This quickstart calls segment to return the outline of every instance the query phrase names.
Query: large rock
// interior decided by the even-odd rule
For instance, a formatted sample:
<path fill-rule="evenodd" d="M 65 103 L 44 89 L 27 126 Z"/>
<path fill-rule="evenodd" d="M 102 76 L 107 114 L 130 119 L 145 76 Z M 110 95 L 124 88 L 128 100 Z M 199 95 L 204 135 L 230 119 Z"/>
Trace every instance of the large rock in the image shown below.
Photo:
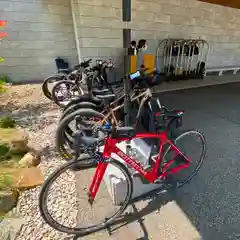
<path fill-rule="evenodd" d="M 15 190 L 0 190 L 0 216 L 5 214 L 11 210 L 16 206 L 18 200 L 19 194 L 19 192 Z"/>
<path fill-rule="evenodd" d="M 44 182 L 44 178 L 42 173 L 40 169 L 36 167 L 33 167 L 29 168 L 15 168 L 17 169 L 9 168 L 1 168 L 0 171 L 0 176 L 2 175 L 3 177 L 6 176 L 8 180 L 8 188 L 15 189 L 13 188 L 22 189 L 26 189 L 33 188 L 37 186 L 42 184 Z"/>
<path fill-rule="evenodd" d="M 28 152 L 29 149 L 28 144 L 28 136 L 23 130 L 17 129 L 4 128 L 0 128 L 0 144 L 3 145 L 9 145 L 10 147 L 11 153 L 24 153 Z"/>
<path fill-rule="evenodd" d="M 19 162 L 19 166 L 22 167 L 35 167 L 39 165 L 41 161 L 41 157 L 40 156 L 36 151 L 32 150 L 31 151 L 24 155 L 22 159 Z"/>

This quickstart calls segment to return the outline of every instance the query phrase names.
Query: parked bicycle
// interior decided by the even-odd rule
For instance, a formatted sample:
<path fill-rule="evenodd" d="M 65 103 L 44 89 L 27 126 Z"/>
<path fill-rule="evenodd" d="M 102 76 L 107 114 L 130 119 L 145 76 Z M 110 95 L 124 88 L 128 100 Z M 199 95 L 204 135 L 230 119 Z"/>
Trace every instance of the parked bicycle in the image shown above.
<path fill-rule="evenodd" d="M 174 110 L 170 111 L 160 105 L 158 111 L 153 111 L 155 130 L 154 132 L 143 132 L 138 130 L 136 118 L 133 126 L 123 127 L 119 127 L 119 120 L 115 115 L 116 108 L 122 108 L 118 101 L 115 107 L 112 101 L 114 97 L 113 95 L 104 95 L 97 98 L 103 101 L 105 106 L 102 113 L 92 108 L 80 109 L 66 116 L 61 120 L 60 125 L 67 122 L 60 135 L 56 136 L 63 136 L 65 141 L 71 144 L 71 148 L 75 151 L 74 158 L 61 166 L 57 169 L 47 178 L 42 187 L 39 197 L 39 203 L 41 215 L 48 224 L 55 229 L 62 232 L 79 236 L 84 236 L 105 228 L 114 223 L 124 212 L 133 199 L 133 182 L 140 181 L 144 184 L 153 184 L 158 187 L 155 191 L 156 194 L 165 191 L 182 187 L 194 177 L 201 167 L 206 155 L 206 140 L 202 133 L 196 130 L 190 130 L 184 131 L 180 129 L 183 110 Z M 62 181 L 57 185 L 57 181 L 63 179 L 66 181 L 73 181 L 72 184 L 76 184 L 76 194 L 72 197 L 77 199 L 76 205 L 71 203 L 71 207 L 76 207 L 78 211 L 76 222 L 66 221 L 67 216 L 59 215 L 53 206 L 49 206 L 49 198 L 54 195 L 54 190 L 57 190 L 58 198 L 58 203 L 63 195 L 64 200 L 67 200 L 59 189 L 62 185 Z M 128 151 L 123 150 L 121 146 L 124 142 L 131 142 L 137 139 L 153 139 L 153 145 L 148 158 L 147 164 L 143 165 L 134 152 L 132 147 L 128 146 Z M 130 102 L 139 100 L 137 112 L 137 121 L 139 118 L 142 106 L 146 103 L 151 110 L 151 105 L 148 104 L 152 97 L 151 91 L 149 87 L 145 89 L 136 84 Z M 68 131 L 69 123 L 66 118 L 77 119 L 77 126 L 70 134 Z M 170 134 L 169 123 L 172 121 L 180 124 L 175 126 L 178 130 L 173 138 Z M 89 117 L 94 123 L 94 130 L 92 124 L 83 124 Z M 194 150 L 194 143 L 200 144 Z M 128 109 L 128 115 L 133 109 Z M 75 169 L 74 173 L 71 169 Z M 63 216 L 63 220 L 59 219 Z"/>
<path fill-rule="evenodd" d="M 109 130 L 103 127 L 99 130 L 106 132 L 107 137 L 102 139 L 86 136 L 84 132 L 80 130 L 75 132 L 76 148 L 84 148 L 97 164 L 96 166 L 91 163 L 91 160 L 86 159 L 78 160 L 76 159 L 61 166 L 50 175 L 45 182 L 40 192 L 39 203 L 41 215 L 48 224 L 55 229 L 62 232 L 79 236 L 84 236 L 105 228 L 112 224 L 125 210 L 131 201 L 133 192 L 133 181 L 137 178 L 144 183 L 159 185 L 159 189 L 156 190 L 156 194 L 164 190 L 175 189 L 183 186 L 191 180 L 199 170 L 205 157 L 206 151 L 206 141 L 203 135 L 198 131 L 194 130 L 184 131 L 172 142 L 167 136 L 167 131 L 163 131 L 155 133 L 137 133 L 135 127 L 111 127 Z M 53 185 L 67 173 L 65 180 L 70 178 L 71 169 L 77 167 L 78 171 L 75 174 L 81 183 L 77 185 L 78 194 L 76 196 L 79 206 L 78 222 L 72 225 L 68 225 L 66 220 L 60 221 L 58 215 L 54 216 L 53 207 L 48 205 L 48 198 L 52 195 Z M 120 149 L 117 145 L 125 141 L 144 138 L 154 138 L 159 143 L 157 152 L 150 158 L 148 166 L 144 168 L 135 157 L 130 156 Z M 191 149 L 192 140 L 187 144 L 188 148 L 185 152 L 178 143 L 190 136 L 196 137 L 200 142 L 200 154 L 198 158 L 188 156 Z M 103 152 L 96 151 L 95 146 L 104 144 L 105 143 Z M 191 171 L 191 167 L 196 159 L 196 164 Z M 114 159 L 116 157 L 122 161 Z M 131 174 L 132 170 L 136 172 Z M 175 115 L 179 114 L 176 111 Z"/>
<path fill-rule="evenodd" d="M 62 80 L 73 80 L 77 78 L 76 74 L 80 68 L 86 68 L 90 67 L 91 59 L 88 60 L 81 63 L 82 64 L 75 65 L 73 69 L 71 70 L 66 71 L 66 70 L 58 72 L 58 73 L 51 76 L 45 79 L 42 85 L 42 89 L 43 93 L 48 99 L 52 100 L 52 84 L 53 84 Z"/>
<path fill-rule="evenodd" d="M 123 107 L 124 95 L 120 94 L 118 97 L 113 94 L 104 94 L 102 95 L 96 95 L 96 98 L 85 99 L 81 102 L 71 106 L 65 110 L 60 121 L 56 134 L 56 146 L 57 150 L 62 157 L 67 160 L 72 158 L 73 148 L 73 132 L 82 126 L 87 126 L 95 129 L 96 126 L 102 126 L 108 124 L 116 126 L 122 126 L 124 121 L 124 111 Z M 131 97 L 132 109 L 139 109 L 132 115 L 137 115 L 134 118 L 135 127 L 143 119 L 144 113 L 153 117 L 149 118 L 146 124 L 154 126 L 155 124 L 155 118 L 153 115 L 157 112 L 161 111 L 165 113 L 165 117 L 168 123 L 166 127 L 171 135 L 173 135 L 174 131 L 181 126 L 182 117 L 181 115 L 177 116 L 173 115 L 168 109 L 161 105 L 159 99 L 152 98 L 151 85 L 146 88 L 136 84 L 133 89 Z M 151 131 L 157 131 L 154 127 Z"/>

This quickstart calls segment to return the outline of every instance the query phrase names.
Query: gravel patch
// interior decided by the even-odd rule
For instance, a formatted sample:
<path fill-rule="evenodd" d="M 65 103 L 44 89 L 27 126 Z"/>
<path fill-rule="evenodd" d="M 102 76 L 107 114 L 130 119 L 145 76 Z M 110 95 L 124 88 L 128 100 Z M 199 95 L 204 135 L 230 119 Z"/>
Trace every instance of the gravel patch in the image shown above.
<path fill-rule="evenodd" d="M 12 86 L 4 96 L 1 96 L 1 100 L 0 111 L 1 115 L 8 115 L 14 118 L 20 127 L 24 129 L 29 135 L 29 140 L 30 146 L 41 152 L 42 161 L 39 167 L 42 171 L 46 179 L 46 177 L 59 166 L 65 162 L 57 156 L 54 145 L 55 141 L 55 133 L 59 117 L 62 113 L 49 100 L 42 96 L 41 89 L 41 85 L 27 85 L 23 86 Z M 57 239 L 59 240 L 66 239 L 67 235 L 56 231 L 46 224 L 40 215 L 38 204 L 39 191 L 41 187 L 37 187 L 37 188 L 26 191 L 21 194 L 18 204 L 12 211 L 10 215 L 16 216 L 22 218 L 25 222 L 19 235 L 16 239 L 19 240 L 53 240 Z M 73 206 L 76 201 L 74 198 L 75 192 L 75 177 L 73 173 L 68 179 L 63 179 L 55 187 L 53 196 L 49 200 L 51 205 L 60 217 L 67 211 L 67 216 L 70 216 L 65 221 L 72 223 L 76 223 L 77 212 L 77 208 Z M 66 193 L 67 200 L 63 203 L 59 203 L 57 200 L 59 194 L 55 194 L 59 187 L 64 188 Z"/>

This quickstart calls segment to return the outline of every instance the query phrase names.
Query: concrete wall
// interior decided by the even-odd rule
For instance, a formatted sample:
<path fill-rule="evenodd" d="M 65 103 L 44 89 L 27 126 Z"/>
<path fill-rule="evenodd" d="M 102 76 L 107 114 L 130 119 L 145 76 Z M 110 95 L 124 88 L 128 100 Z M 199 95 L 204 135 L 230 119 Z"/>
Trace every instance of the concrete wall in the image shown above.
<path fill-rule="evenodd" d="M 143 37 L 148 40 L 151 52 L 155 53 L 158 41 L 169 36 L 176 37 L 200 37 L 208 41 L 211 46 L 211 50 L 208 65 L 210 66 L 233 65 L 240 64 L 240 10 L 196 1 L 197 0 L 132 0 L 132 10 L 133 8 L 131 28 L 133 29 L 132 34 L 132 38 L 138 40 Z M 122 34 L 121 29 L 123 26 L 121 19 L 122 15 L 121 8 L 122 1 L 116 0 L 73 0 L 74 4 L 74 11 L 77 21 L 79 44 L 81 47 L 81 57 L 96 57 L 103 58 L 112 57 L 120 60 L 119 55 L 122 51 Z"/>
<path fill-rule="evenodd" d="M 72 20 L 70 1 L 64 0 L 0 0 L 0 19 L 9 21 L 8 26 L 6 29 L 9 35 L 8 40 L 1 43 L 0 48 L 0 56 L 5 57 L 5 63 L 0 65 L 0 75 L 5 74 L 10 76 L 15 81 L 28 81 L 41 80 L 52 73 L 56 72 L 56 68 L 54 58 L 58 56 L 65 57 L 70 60 L 72 64 L 77 62 L 77 55 Z"/>
<path fill-rule="evenodd" d="M 123 60 L 122 55 L 123 50 L 122 47 L 122 30 L 123 26 L 121 21 L 122 17 L 122 10 L 121 12 L 122 5 L 122 0 L 90 0 L 92 1 L 84 0 L 73 0 L 73 10 L 75 17 L 76 21 L 77 37 L 79 41 L 80 51 L 81 58 L 85 59 L 89 58 L 93 58 L 93 60 L 100 59 L 106 59 L 110 57 L 115 60 L 118 65 L 121 65 Z"/>
<path fill-rule="evenodd" d="M 0 45 L 0 53 L 5 59 L 5 63 L 0 66 L 0 74 L 9 74 L 15 81 L 26 80 L 39 80 L 55 71 L 55 64 L 53 60 L 56 56 L 64 56 L 69 58 L 71 63 L 75 63 L 77 59 L 70 4 L 70 0 L 0 0 L 0 18 L 9 21 L 8 31 L 10 40 Z M 233 65 L 240 64 L 240 10 L 191 0 L 132 0 L 132 22 L 130 26 L 133 30 L 132 35 L 133 39 L 145 38 L 149 41 L 150 52 L 155 53 L 158 41 L 169 36 L 176 37 L 202 37 L 212 45 L 208 66 Z M 122 20 L 122 0 L 72 0 L 74 17 L 76 21 L 77 37 L 81 58 L 105 59 L 110 57 L 117 61 L 118 65 L 122 67 L 122 31 L 123 25 Z"/>

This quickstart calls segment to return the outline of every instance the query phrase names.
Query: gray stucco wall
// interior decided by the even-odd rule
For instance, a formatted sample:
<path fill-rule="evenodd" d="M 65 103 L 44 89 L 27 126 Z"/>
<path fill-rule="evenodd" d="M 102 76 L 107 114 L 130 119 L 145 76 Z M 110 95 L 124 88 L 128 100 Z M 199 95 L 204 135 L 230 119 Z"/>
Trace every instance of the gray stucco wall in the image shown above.
<path fill-rule="evenodd" d="M 235 65 L 240 65 L 240 10 L 199 2 L 195 0 L 132 0 L 132 22 L 130 26 L 132 29 L 132 38 L 138 40 L 143 37 L 148 40 L 150 51 L 155 54 L 158 41 L 169 36 L 176 37 L 201 37 L 209 42 L 211 49 L 208 66 Z M 105 58 L 112 57 L 120 60 L 119 55 L 122 51 L 122 34 L 121 29 L 123 26 L 121 19 L 122 15 L 121 8 L 122 1 L 116 0 L 74 0 L 74 11 L 78 25 L 78 29 L 79 43 L 81 47 L 81 57 L 94 57 Z"/>
<path fill-rule="evenodd" d="M 12 80 L 17 81 L 29 81 L 42 80 L 57 70 L 53 59 L 58 56 L 66 57 L 72 64 L 77 62 L 77 55 L 72 20 L 70 2 L 66 0 L 0 0 L 0 19 L 9 21 L 6 30 L 9 35 L 8 40 L 1 43 L 0 48 L 0 56 L 5 57 L 5 63 L 0 65 L 0 75 L 4 74 L 9 75 Z"/>

